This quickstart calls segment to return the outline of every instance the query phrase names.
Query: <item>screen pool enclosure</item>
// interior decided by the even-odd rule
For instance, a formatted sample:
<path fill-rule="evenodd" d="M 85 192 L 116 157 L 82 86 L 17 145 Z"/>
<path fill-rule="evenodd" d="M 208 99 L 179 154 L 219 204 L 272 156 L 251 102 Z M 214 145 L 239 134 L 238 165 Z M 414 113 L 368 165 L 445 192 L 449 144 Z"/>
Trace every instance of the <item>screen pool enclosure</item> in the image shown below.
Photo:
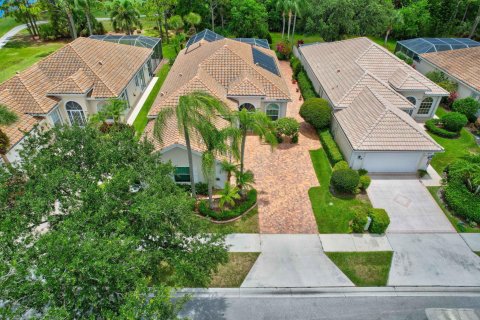
<path fill-rule="evenodd" d="M 480 43 L 468 38 L 417 38 L 399 41 L 396 43 L 395 53 L 400 51 L 413 59 L 417 61 L 419 60 L 419 55 L 426 53 L 452 50 L 461 49 L 480 46 Z"/>

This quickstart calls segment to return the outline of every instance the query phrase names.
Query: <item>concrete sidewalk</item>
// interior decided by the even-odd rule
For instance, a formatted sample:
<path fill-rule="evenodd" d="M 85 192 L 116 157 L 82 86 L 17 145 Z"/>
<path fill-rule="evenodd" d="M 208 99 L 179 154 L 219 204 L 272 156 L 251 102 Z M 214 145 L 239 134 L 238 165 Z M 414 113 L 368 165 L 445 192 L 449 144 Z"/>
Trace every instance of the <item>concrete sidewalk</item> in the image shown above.
<path fill-rule="evenodd" d="M 361 252 L 384 251 L 393 251 L 388 240 L 387 236 L 383 235 L 361 234 L 319 234 L 323 248 L 323 250 L 327 252 Z"/>
<path fill-rule="evenodd" d="M 143 107 L 148 97 L 155 85 L 158 80 L 158 77 L 153 77 L 137 103 L 132 111 L 128 117 L 127 122 L 127 124 L 132 125 Z"/>

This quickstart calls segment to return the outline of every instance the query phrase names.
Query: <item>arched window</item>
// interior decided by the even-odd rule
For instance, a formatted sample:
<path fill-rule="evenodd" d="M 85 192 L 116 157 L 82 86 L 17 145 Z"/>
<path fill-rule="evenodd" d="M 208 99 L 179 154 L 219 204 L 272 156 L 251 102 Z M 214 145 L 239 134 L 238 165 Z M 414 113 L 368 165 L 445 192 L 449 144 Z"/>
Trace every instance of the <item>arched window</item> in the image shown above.
<path fill-rule="evenodd" d="M 416 104 L 416 98 L 414 97 L 410 97 L 412 96 L 406 98 L 406 99 L 411 102 L 415 107 Z"/>
<path fill-rule="evenodd" d="M 426 97 L 421 103 L 418 110 L 417 114 L 424 115 L 426 115 L 430 113 L 430 110 L 433 104 L 433 99 L 430 97 Z"/>
<path fill-rule="evenodd" d="M 245 109 L 250 112 L 254 112 L 255 110 L 255 106 L 253 104 L 249 103 L 246 103 L 242 104 L 239 108 L 240 111 L 244 109 Z"/>
<path fill-rule="evenodd" d="M 68 101 L 66 104 L 66 109 L 71 125 L 77 125 L 81 127 L 85 126 L 86 122 L 86 120 L 85 115 L 81 106 L 76 102 L 72 101 Z"/>
<path fill-rule="evenodd" d="M 268 116 L 274 121 L 278 119 L 279 117 L 279 112 L 280 108 L 278 104 L 272 103 L 267 106 L 266 111 L 267 116 Z"/>

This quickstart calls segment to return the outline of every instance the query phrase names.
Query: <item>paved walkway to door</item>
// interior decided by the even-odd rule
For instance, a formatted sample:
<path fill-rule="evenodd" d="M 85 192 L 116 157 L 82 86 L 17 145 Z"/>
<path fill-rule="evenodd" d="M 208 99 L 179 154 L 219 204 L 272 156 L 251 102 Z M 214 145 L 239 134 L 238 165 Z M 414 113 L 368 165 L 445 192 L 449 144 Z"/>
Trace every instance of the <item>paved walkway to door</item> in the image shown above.
<path fill-rule="evenodd" d="M 258 198 L 260 233 L 317 233 L 317 227 L 308 195 L 308 190 L 314 186 L 319 186 L 311 161 L 309 150 L 318 149 L 320 145 L 317 134 L 312 127 L 304 122 L 298 114 L 302 101 L 299 101 L 300 94 L 296 92 L 297 85 L 291 83 L 292 72 L 288 62 L 280 62 L 281 71 L 288 82 L 293 101 L 287 106 L 287 116 L 296 118 L 301 124 L 301 132 L 298 144 L 292 144 L 282 143 L 273 151 L 269 145 L 261 143 L 257 136 L 248 136 L 245 159 L 246 168 L 252 170 L 255 176 Z"/>

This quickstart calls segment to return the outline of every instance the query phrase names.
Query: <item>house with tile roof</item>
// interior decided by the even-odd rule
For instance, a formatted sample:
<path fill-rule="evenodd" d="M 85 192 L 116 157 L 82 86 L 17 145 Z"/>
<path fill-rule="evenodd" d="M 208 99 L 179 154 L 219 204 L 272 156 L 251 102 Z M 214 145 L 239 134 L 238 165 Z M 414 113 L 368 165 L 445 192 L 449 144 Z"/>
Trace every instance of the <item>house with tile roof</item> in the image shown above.
<path fill-rule="evenodd" d="M 10 161 L 16 161 L 19 157 L 18 153 L 25 135 L 37 127 L 43 130 L 58 125 L 75 125 L 84 126 L 88 120 L 89 115 L 96 113 L 106 104 L 109 99 L 118 98 L 127 101 L 126 117 L 147 86 L 153 75 L 151 60 L 153 51 L 149 49 L 85 38 L 78 38 L 25 70 L 0 84 L 0 103 L 18 115 L 19 120 L 10 126 L 1 128 L 9 137 L 11 146 L 7 156 Z"/>
<path fill-rule="evenodd" d="M 444 150 L 425 131 L 421 122 L 433 117 L 442 97 L 449 96 L 447 92 L 385 49 L 368 39 L 362 37 L 337 42 L 308 44 L 295 49 L 295 53 L 302 63 L 318 95 L 328 101 L 333 110 L 332 133 L 349 165 L 355 169 L 365 169 L 370 172 L 387 173 L 413 173 L 420 169 L 425 170 L 434 154 Z"/>
<path fill-rule="evenodd" d="M 197 91 L 204 91 L 222 101 L 232 110 L 237 110 L 245 108 L 252 111 L 257 110 L 265 112 L 273 120 L 286 116 L 287 103 L 291 100 L 288 87 L 280 71 L 279 64 L 275 53 L 270 50 L 266 41 L 255 39 L 231 39 L 225 38 L 206 29 L 198 34 L 191 37 L 186 47 L 178 55 L 148 115 L 150 120 L 144 133 L 154 144 L 156 148 L 162 155 L 162 159 L 166 161 L 171 160 L 177 171 L 175 178 L 177 182 L 189 182 L 189 168 L 184 137 L 179 132 L 177 128 L 176 119 L 170 118 L 166 124 L 162 144 L 153 138 L 154 119 L 163 108 L 176 108 L 180 96 Z M 204 147 L 197 137 L 192 139 L 192 147 L 194 155 L 194 166 L 193 170 L 195 181 L 205 181 L 201 171 L 201 157 Z M 216 187 L 223 187 L 227 175 L 221 171 L 219 162 L 217 164 L 216 176 L 217 174 Z M 224 119 L 216 118 L 216 127 L 222 128 L 228 124 Z"/>
<path fill-rule="evenodd" d="M 475 47 L 448 51 L 426 53 L 419 55 L 419 61 L 417 64 L 417 70 L 423 74 L 433 71 L 441 71 L 450 79 L 458 84 L 457 94 L 459 98 L 471 97 L 480 101 L 480 46 Z"/>

